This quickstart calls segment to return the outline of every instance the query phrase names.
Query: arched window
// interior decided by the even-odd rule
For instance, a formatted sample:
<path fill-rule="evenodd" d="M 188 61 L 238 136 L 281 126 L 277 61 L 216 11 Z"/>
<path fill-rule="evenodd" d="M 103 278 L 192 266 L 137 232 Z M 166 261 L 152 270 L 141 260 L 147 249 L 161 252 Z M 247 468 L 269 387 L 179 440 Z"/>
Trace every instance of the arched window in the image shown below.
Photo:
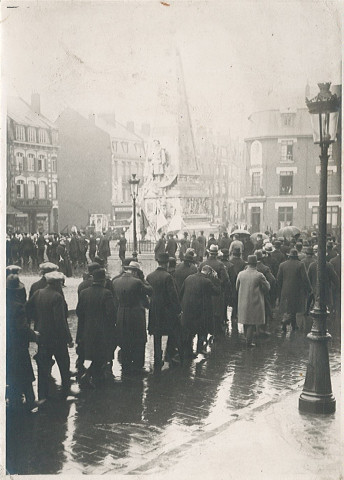
<path fill-rule="evenodd" d="M 44 172 L 45 170 L 45 156 L 43 155 L 39 155 L 38 160 L 38 171 L 40 172 Z"/>
<path fill-rule="evenodd" d="M 16 155 L 16 170 L 20 172 L 22 172 L 24 168 L 24 154 L 20 152 L 17 152 Z"/>
<path fill-rule="evenodd" d="M 262 143 L 256 140 L 252 143 L 251 148 L 250 160 L 252 166 L 262 165 Z"/>
<path fill-rule="evenodd" d="M 27 165 L 28 171 L 34 171 L 35 167 L 35 158 L 34 154 L 30 153 L 27 156 Z"/>
<path fill-rule="evenodd" d="M 46 199 L 46 183 L 44 181 L 40 181 L 39 184 L 39 199 Z"/>
<path fill-rule="evenodd" d="M 52 184 L 52 199 L 57 199 L 57 184 L 58 183 L 54 182 Z"/>
<path fill-rule="evenodd" d="M 24 181 L 22 180 L 17 180 L 16 182 L 16 186 L 17 198 L 24 198 Z"/>
<path fill-rule="evenodd" d="M 35 182 L 33 181 L 28 181 L 28 197 L 29 199 L 33 199 L 35 196 Z"/>

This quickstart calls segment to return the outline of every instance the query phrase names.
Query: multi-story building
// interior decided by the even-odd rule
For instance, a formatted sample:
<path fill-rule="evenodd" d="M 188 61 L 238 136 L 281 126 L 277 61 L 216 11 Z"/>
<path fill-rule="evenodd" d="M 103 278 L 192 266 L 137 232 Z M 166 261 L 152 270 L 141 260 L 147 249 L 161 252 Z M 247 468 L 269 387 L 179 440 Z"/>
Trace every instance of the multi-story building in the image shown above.
<path fill-rule="evenodd" d="M 280 228 L 287 225 L 295 225 L 301 229 L 310 230 L 316 229 L 318 225 L 319 196 L 320 151 L 319 146 L 313 143 L 313 139 L 310 118 L 307 108 L 300 108 L 295 110 L 270 110 L 253 113 L 249 118 L 250 124 L 249 134 L 245 141 L 246 173 L 246 194 L 244 201 L 247 224 L 251 226 L 252 232 L 270 230 L 276 231 Z M 341 203 L 341 138 L 339 125 L 337 137 L 337 142 L 331 145 L 329 151 L 330 156 L 328 167 L 328 208 L 327 213 L 328 231 L 338 235 L 340 231 Z"/>
<path fill-rule="evenodd" d="M 201 178 L 211 198 L 211 215 L 213 223 L 225 225 L 234 224 L 238 222 L 240 215 L 240 178 L 242 154 L 239 144 L 232 141 L 229 136 L 214 136 L 211 131 L 207 131 L 204 129 L 199 129 L 196 138 L 196 142 L 201 172 Z"/>
<path fill-rule="evenodd" d="M 32 95 L 31 106 L 21 98 L 9 97 L 7 104 L 7 225 L 11 225 L 16 230 L 26 232 L 42 231 L 47 232 L 58 232 L 58 176 L 57 172 L 58 142 L 58 128 L 43 115 L 40 110 L 40 95 L 36 93 Z"/>
<path fill-rule="evenodd" d="M 109 134 L 96 125 L 94 114 L 87 119 L 71 108 L 67 108 L 61 113 L 56 121 L 56 125 L 59 130 L 60 143 L 59 164 L 60 231 L 69 231 L 74 225 L 80 228 L 85 228 L 89 223 L 91 214 L 111 215 L 111 196 L 112 192 L 111 171 L 111 148 Z"/>
<path fill-rule="evenodd" d="M 116 120 L 114 115 L 108 114 L 102 114 L 97 117 L 96 124 L 110 136 L 112 161 L 112 216 L 115 227 L 123 227 L 128 226 L 132 215 L 132 202 L 130 194 L 130 189 L 129 180 L 132 174 L 136 174 L 136 177 L 140 179 L 142 186 L 144 179 L 144 173 L 146 157 L 146 144 L 145 142 L 149 135 L 150 128 L 148 124 L 143 124 L 140 132 L 135 134 L 135 126 L 134 122 L 128 122 L 126 128 Z"/>

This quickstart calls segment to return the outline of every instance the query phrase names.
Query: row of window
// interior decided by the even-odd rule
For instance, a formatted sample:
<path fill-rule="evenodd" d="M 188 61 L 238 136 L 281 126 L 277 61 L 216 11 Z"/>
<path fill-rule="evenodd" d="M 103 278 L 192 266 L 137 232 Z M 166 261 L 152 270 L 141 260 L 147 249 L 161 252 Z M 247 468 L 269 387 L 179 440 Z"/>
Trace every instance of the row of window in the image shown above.
<path fill-rule="evenodd" d="M 125 141 L 112 141 L 112 146 L 113 152 L 120 153 L 124 153 L 128 154 L 129 152 L 129 143 Z M 142 144 L 134 143 L 135 153 L 145 155 L 144 149 L 144 145 Z"/>
<path fill-rule="evenodd" d="M 34 181 L 28 181 L 27 185 L 23 180 L 16 180 L 16 197 L 22 199 L 26 198 L 31 199 L 36 198 L 43 199 L 47 199 L 47 183 L 44 181 L 39 181 L 38 184 Z M 52 199 L 57 199 L 57 183 L 53 181 L 52 186 Z"/>
<path fill-rule="evenodd" d="M 294 172 L 290 171 L 280 172 L 279 181 L 279 195 L 293 195 L 293 184 Z M 252 172 L 251 193 L 252 196 L 260 196 L 265 195 L 261 187 L 261 172 Z M 330 195 L 334 193 L 334 188 L 335 184 L 334 179 L 334 174 L 333 170 L 328 170 L 328 184 L 327 191 Z"/>
<path fill-rule="evenodd" d="M 294 162 L 294 144 L 293 140 L 282 140 L 280 148 L 280 163 L 290 163 Z M 255 166 L 262 165 L 263 161 L 262 154 L 262 143 L 256 140 L 251 145 L 251 149 L 250 162 L 252 166 L 255 165 Z M 329 147 L 328 153 L 329 157 L 329 161 L 333 161 L 332 152 L 332 143 Z"/>
<path fill-rule="evenodd" d="M 285 206 L 284 208 L 283 206 L 278 208 L 278 224 L 280 229 L 286 226 L 293 225 L 293 207 Z M 339 215 L 339 206 L 327 206 L 327 224 L 333 228 L 338 227 Z M 251 221 L 254 228 L 259 230 L 260 224 L 260 217 L 261 211 L 260 207 L 252 207 L 251 214 Z M 318 225 L 319 213 L 319 208 L 320 207 L 316 206 L 312 208 L 312 224 L 315 229 Z"/>
<path fill-rule="evenodd" d="M 25 142 L 25 141 L 33 143 L 50 144 L 50 143 L 54 144 L 58 144 L 58 132 L 53 130 L 52 133 L 52 137 L 50 140 L 50 136 L 47 130 L 42 129 L 38 129 L 34 127 L 27 127 L 20 125 L 16 125 L 16 140 Z"/>
<path fill-rule="evenodd" d="M 45 155 L 39 155 L 37 159 L 33 153 L 29 153 L 26 158 L 26 170 L 30 172 L 38 171 L 39 172 L 45 172 L 47 169 L 47 160 Z M 15 156 L 15 160 L 16 170 L 20 172 L 24 171 L 24 160 L 25 158 L 23 152 L 17 152 Z M 51 170 L 54 174 L 57 170 L 57 157 L 51 157 Z"/>

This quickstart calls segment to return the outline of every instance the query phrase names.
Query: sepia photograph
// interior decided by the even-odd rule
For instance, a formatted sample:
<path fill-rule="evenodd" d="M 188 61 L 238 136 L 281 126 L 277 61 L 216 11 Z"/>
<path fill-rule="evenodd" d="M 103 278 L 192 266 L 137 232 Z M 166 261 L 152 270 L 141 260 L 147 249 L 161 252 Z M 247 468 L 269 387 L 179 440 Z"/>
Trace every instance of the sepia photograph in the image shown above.
<path fill-rule="evenodd" d="M 343 1 L 337 0 L 6 0 L 1 2 L 1 228 L 1 306 L 1 409 L 0 476 L 95 476 L 233 480 L 337 480 L 344 479 L 341 384 L 342 40 Z"/>

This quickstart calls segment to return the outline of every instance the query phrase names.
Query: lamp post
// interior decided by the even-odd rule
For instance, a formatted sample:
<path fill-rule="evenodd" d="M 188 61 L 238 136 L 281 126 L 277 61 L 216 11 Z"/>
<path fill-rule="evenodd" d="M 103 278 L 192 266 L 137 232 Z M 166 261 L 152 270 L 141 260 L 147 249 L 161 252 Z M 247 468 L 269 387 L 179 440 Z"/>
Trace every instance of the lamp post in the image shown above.
<path fill-rule="evenodd" d="M 131 196 L 133 200 L 133 236 L 134 252 L 137 252 L 137 242 L 136 223 L 136 201 L 138 194 L 138 189 L 140 181 L 141 180 L 136 178 L 136 174 L 132 174 L 132 178 L 129 181 L 131 193 Z"/>
<path fill-rule="evenodd" d="M 315 304 L 311 314 L 313 318 L 313 323 L 311 331 L 307 336 L 310 341 L 310 350 L 304 387 L 299 399 L 299 410 L 303 412 L 316 413 L 334 413 L 336 406 L 336 402 L 332 392 L 328 351 L 328 342 L 331 337 L 327 330 L 327 320 L 328 312 L 326 302 L 326 285 L 328 281 L 326 267 L 327 182 L 328 150 L 330 144 L 336 141 L 337 126 L 340 106 L 340 98 L 330 92 L 330 83 L 318 84 L 320 91 L 316 97 L 310 100 L 306 99 L 306 103 L 311 117 L 314 143 L 319 144 L 321 149 L 320 162 L 319 221 L 318 255 L 317 262 L 317 283 L 315 295 Z"/>

